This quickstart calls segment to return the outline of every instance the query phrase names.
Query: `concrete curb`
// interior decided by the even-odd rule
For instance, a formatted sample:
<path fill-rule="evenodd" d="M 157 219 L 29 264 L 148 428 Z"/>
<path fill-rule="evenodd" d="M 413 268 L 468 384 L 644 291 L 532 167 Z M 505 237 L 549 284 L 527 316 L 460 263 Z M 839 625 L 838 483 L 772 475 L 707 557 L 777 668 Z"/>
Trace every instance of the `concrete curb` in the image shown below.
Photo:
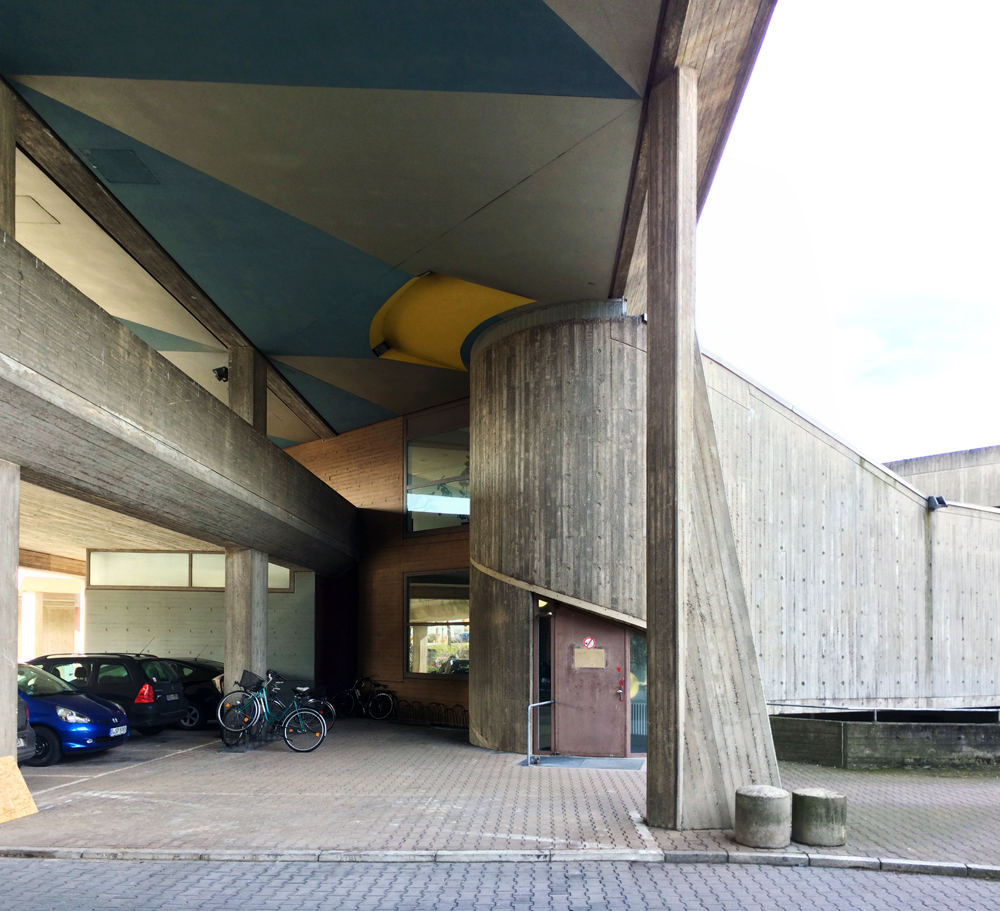
<path fill-rule="evenodd" d="M 823 854 L 798 851 L 679 850 L 601 848 L 583 849 L 532 850 L 346 851 L 333 850 L 279 851 L 255 851 L 86 848 L 0 847 L 0 858 L 68 860 L 181 861 L 368 863 L 456 863 L 537 862 L 548 863 L 605 861 L 680 864 L 723 864 L 813 867 L 964 877 L 1000 881 L 1000 866 L 905 859 Z"/>

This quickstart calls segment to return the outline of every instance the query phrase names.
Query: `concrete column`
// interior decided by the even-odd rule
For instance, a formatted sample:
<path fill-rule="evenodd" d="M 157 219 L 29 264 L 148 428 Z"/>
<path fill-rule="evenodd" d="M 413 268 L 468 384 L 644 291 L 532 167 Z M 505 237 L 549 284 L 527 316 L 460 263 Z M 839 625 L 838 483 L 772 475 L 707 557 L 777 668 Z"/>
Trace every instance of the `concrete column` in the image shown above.
<path fill-rule="evenodd" d="M 245 668 L 263 677 L 267 667 L 268 646 L 267 641 L 268 623 L 267 600 L 267 555 L 259 551 L 243 548 L 227 548 L 226 555 L 224 689 L 230 690 Z"/>
<path fill-rule="evenodd" d="M 652 825 L 675 829 L 730 828 L 734 820 L 736 791 L 739 787 L 780 783 L 708 395 L 694 328 L 694 275 L 695 271 L 697 74 L 682 67 L 651 91 L 649 105 L 647 536 L 648 707 L 647 818 Z"/>
<path fill-rule="evenodd" d="M 236 347 L 229 350 L 229 377 L 228 384 L 230 408 L 260 433 L 266 435 L 267 427 L 267 361 L 256 349 L 247 347 Z"/>
<path fill-rule="evenodd" d="M 0 83 L 0 231 L 13 238 L 15 234 L 15 176 L 16 154 L 16 115 L 13 92 L 6 86 Z"/>
<path fill-rule="evenodd" d="M 679 829 L 681 819 L 685 659 L 683 608 L 687 599 L 686 568 L 690 547 L 690 518 L 686 510 L 690 500 L 694 431 L 695 330 L 694 325 L 695 236 L 697 219 L 697 73 L 682 67 L 652 89 L 649 102 L 648 269 L 647 512 L 648 729 L 647 816 L 651 825 Z"/>
<path fill-rule="evenodd" d="M 19 554 L 19 495 L 20 473 L 19 466 L 0 460 L 0 757 L 16 755 L 16 709 L 18 630 L 18 601 L 17 574 Z"/>

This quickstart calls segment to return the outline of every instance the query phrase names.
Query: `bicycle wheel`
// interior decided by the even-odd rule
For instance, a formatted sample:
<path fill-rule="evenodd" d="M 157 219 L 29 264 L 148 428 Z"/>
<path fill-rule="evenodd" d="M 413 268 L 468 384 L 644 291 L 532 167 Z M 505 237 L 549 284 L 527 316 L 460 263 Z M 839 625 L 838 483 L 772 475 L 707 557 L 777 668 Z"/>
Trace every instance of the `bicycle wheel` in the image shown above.
<path fill-rule="evenodd" d="M 243 691 L 235 691 L 224 696 L 217 707 L 217 717 L 223 728 L 234 733 L 241 733 L 255 724 L 261 711 L 259 703 L 253 695 Z"/>
<path fill-rule="evenodd" d="M 314 698 L 308 700 L 304 706 L 320 713 L 326 723 L 328 733 L 334 725 L 337 715 L 334 705 L 327 699 Z"/>
<path fill-rule="evenodd" d="M 347 717 L 354 711 L 355 703 L 354 697 L 350 691 L 345 690 L 336 694 L 333 699 L 333 706 L 337 717 Z"/>
<path fill-rule="evenodd" d="M 326 733 L 326 725 L 321 715 L 312 709 L 304 708 L 297 708 L 288 713 L 283 720 L 282 727 L 283 739 L 290 749 L 297 752 L 308 752 L 314 750 L 322 743 Z"/>
<path fill-rule="evenodd" d="M 368 712 L 371 717 L 376 720 L 383 720 L 389 717 L 393 709 L 393 704 L 392 697 L 386 692 L 379 692 L 374 695 L 368 706 Z"/>

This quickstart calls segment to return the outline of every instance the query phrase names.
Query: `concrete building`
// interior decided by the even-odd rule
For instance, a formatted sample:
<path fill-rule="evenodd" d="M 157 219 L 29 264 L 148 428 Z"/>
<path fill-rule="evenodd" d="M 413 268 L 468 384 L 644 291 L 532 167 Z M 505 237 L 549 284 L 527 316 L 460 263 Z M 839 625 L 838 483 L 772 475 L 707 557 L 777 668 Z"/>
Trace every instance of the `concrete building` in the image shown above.
<path fill-rule="evenodd" d="M 545 702 L 531 724 L 540 750 L 602 755 L 648 754 L 648 821 L 671 828 L 728 827 L 737 785 L 778 782 L 767 703 L 970 704 L 998 698 L 991 660 L 1000 512 L 976 507 L 937 509 L 900 477 L 865 460 L 757 387 L 699 352 L 694 330 L 694 231 L 773 7 L 773 0 L 439 2 L 389 9 L 213 0 L 196 6 L 25 2 L 0 12 L 0 578 L 0 647 L 6 657 L 60 649 L 127 649 L 222 658 L 228 679 L 269 666 L 335 689 L 365 673 L 391 685 L 403 699 L 467 710 L 472 743 L 516 752 L 526 747 L 528 703 Z M 0 755 L 13 753 L 13 713 L 0 716 Z M 0 678 L 0 704 L 14 704 L 12 660 Z"/>

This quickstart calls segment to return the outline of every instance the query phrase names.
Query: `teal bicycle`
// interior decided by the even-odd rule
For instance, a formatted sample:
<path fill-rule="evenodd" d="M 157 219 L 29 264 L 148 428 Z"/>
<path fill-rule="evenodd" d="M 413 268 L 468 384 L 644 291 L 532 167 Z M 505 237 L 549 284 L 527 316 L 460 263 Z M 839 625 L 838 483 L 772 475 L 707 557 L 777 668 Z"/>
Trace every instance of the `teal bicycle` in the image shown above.
<path fill-rule="evenodd" d="M 302 704 L 309 691 L 309 687 L 296 687 L 289 705 L 270 691 L 273 686 L 285 678 L 269 669 L 266 680 L 245 669 L 238 684 L 240 689 L 225 695 L 219 703 L 217 716 L 226 740 L 240 741 L 264 726 L 280 730 L 287 746 L 295 752 L 309 752 L 317 748 L 324 740 L 327 732 L 327 724 L 319 712 Z"/>

